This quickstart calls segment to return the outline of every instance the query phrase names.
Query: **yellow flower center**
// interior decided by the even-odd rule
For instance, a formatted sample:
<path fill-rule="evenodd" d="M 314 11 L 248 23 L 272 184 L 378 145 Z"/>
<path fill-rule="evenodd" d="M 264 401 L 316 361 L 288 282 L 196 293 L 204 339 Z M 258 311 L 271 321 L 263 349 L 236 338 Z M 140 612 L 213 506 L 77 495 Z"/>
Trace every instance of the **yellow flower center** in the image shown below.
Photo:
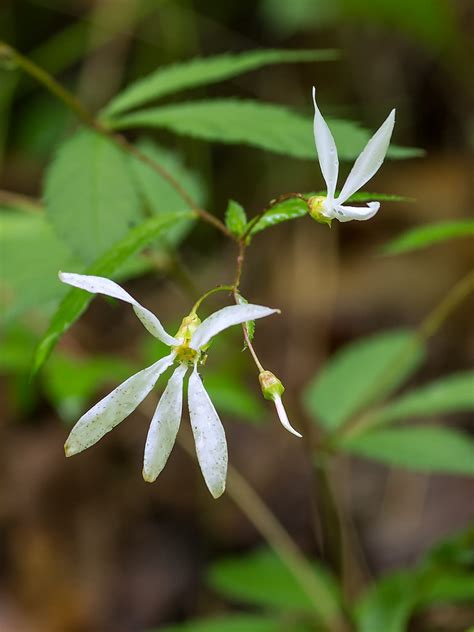
<path fill-rule="evenodd" d="M 176 354 L 176 360 L 181 363 L 184 363 L 189 365 L 193 365 L 202 353 L 198 350 L 195 350 L 189 347 L 190 342 L 193 334 L 201 322 L 199 318 L 195 313 L 192 313 L 185 317 L 182 322 L 175 337 L 182 340 L 181 344 L 172 348 Z"/>
<path fill-rule="evenodd" d="M 330 227 L 332 219 L 325 216 L 323 212 L 324 210 L 324 203 L 327 198 L 324 196 L 312 196 L 307 200 L 308 206 L 308 211 L 311 217 L 318 222 L 328 224 Z"/>

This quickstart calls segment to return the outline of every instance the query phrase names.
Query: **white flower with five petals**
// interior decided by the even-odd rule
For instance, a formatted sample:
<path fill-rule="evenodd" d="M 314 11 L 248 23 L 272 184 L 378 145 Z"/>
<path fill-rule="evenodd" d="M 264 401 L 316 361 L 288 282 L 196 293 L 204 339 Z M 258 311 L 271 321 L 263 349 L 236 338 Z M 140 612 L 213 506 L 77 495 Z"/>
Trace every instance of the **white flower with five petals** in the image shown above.
<path fill-rule="evenodd" d="M 66 456 L 71 456 L 92 446 L 135 410 L 154 387 L 159 377 L 174 363 L 178 365 L 168 382 L 153 416 L 146 441 L 144 456 L 143 476 L 146 481 L 153 482 L 163 469 L 174 445 L 182 414 L 183 382 L 187 369 L 192 368 L 188 386 L 188 405 L 197 456 L 205 482 L 213 497 L 217 498 L 224 492 L 228 460 L 226 439 L 223 426 L 197 371 L 197 365 L 213 337 L 228 327 L 274 314 L 280 310 L 252 304 L 243 304 L 225 307 L 212 314 L 201 323 L 196 314 L 192 313 L 184 319 L 176 336 L 170 336 L 155 315 L 141 305 L 119 285 L 107 278 L 69 273 L 60 273 L 59 278 L 65 283 L 92 293 L 103 294 L 130 303 L 141 322 L 150 333 L 171 348 L 171 353 L 129 378 L 84 414 L 73 428 L 65 444 Z"/>
<path fill-rule="evenodd" d="M 333 218 L 343 222 L 353 220 L 366 220 L 372 218 L 380 208 L 380 202 L 369 202 L 366 207 L 357 207 L 343 205 L 347 200 L 374 176 L 382 164 L 388 149 L 395 121 L 395 110 L 393 109 L 385 121 L 369 141 L 357 159 L 340 193 L 336 197 L 336 190 L 339 166 L 337 150 L 333 136 L 316 103 L 316 91 L 313 86 L 314 116 L 314 134 L 319 163 L 327 188 L 327 196 L 314 196 L 308 200 L 311 215 L 317 220 L 330 223 Z"/>

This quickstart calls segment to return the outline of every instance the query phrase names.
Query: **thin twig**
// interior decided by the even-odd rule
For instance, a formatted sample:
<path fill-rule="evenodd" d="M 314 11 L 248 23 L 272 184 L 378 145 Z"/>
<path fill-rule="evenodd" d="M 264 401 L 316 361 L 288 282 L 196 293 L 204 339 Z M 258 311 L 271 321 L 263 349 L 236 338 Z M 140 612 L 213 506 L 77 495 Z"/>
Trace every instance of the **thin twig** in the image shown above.
<path fill-rule="evenodd" d="M 65 104 L 77 117 L 82 123 L 113 142 L 124 151 L 147 165 L 168 182 L 200 219 L 213 226 L 227 237 L 235 241 L 236 238 L 219 219 L 199 206 L 182 186 L 176 178 L 163 167 L 149 156 L 130 143 L 123 135 L 114 132 L 93 116 L 73 94 L 67 90 L 53 77 L 43 69 L 24 56 L 15 49 L 4 42 L 0 41 L 0 60 L 17 66 L 40 83 L 57 98 Z"/>

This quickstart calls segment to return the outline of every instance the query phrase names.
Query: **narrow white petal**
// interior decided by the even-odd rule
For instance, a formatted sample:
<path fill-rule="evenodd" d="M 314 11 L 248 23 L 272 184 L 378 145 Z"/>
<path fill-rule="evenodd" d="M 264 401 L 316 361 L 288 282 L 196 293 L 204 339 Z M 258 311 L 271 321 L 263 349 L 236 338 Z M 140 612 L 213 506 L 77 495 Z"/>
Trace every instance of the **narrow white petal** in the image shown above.
<path fill-rule="evenodd" d="M 178 344 L 177 340 L 166 332 L 159 320 L 152 312 L 142 306 L 127 292 L 120 286 L 112 280 L 102 277 L 90 275 L 83 275 L 72 273 L 66 273 L 60 272 L 59 275 L 60 280 L 65 283 L 92 293 L 98 293 L 122 300 L 132 305 L 137 316 L 145 327 L 151 334 L 170 346 Z"/>
<path fill-rule="evenodd" d="M 136 409 L 141 402 L 149 393 L 162 373 L 172 364 L 175 354 L 171 354 L 129 378 L 82 416 L 72 430 L 66 442 L 65 447 L 66 456 L 71 456 L 88 448 L 97 442 Z"/>
<path fill-rule="evenodd" d="M 228 306 L 223 308 L 212 314 L 199 325 L 193 335 L 189 346 L 193 349 L 197 350 L 209 342 L 211 338 L 228 327 L 268 316 L 279 312 L 279 310 L 257 305 L 249 304 L 240 304 L 242 305 Z"/>
<path fill-rule="evenodd" d="M 189 380 L 188 393 L 188 402 L 192 429 L 194 437 L 198 460 L 207 486 L 213 497 L 217 498 L 225 491 L 228 457 L 226 439 L 224 429 L 217 413 L 202 383 L 200 376 L 195 368 Z"/>
<path fill-rule="evenodd" d="M 378 211 L 380 207 L 380 202 L 369 202 L 367 206 L 357 207 L 338 205 L 335 209 L 335 216 L 339 221 L 344 222 L 352 220 L 367 220 L 373 217 Z"/>
<path fill-rule="evenodd" d="M 290 423 L 280 396 L 276 396 L 274 400 L 275 406 L 281 423 L 286 430 L 295 435 L 301 438 L 303 436 L 293 428 Z"/>
<path fill-rule="evenodd" d="M 343 203 L 373 177 L 383 163 L 390 141 L 395 121 L 395 110 L 392 110 L 386 120 L 368 142 L 366 146 L 357 159 L 338 197 L 335 202 L 336 205 Z"/>
<path fill-rule="evenodd" d="M 175 442 L 182 414 L 183 379 L 187 370 L 186 365 L 180 365 L 174 372 L 167 385 L 161 397 L 152 420 L 147 437 L 144 455 L 143 478 L 148 482 L 153 482 L 164 468 Z"/>
<path fill-rule="evenodd" d="M 314 137 L 320 166 L 327 188 L 328 200 L 333 201 L 337 183 L 339 163 L 336 146 L 333 136 L 318 107 L 316 101 L 316 90 L 313 86 L 313 99 L 315 112 L 314 117 Z"/>

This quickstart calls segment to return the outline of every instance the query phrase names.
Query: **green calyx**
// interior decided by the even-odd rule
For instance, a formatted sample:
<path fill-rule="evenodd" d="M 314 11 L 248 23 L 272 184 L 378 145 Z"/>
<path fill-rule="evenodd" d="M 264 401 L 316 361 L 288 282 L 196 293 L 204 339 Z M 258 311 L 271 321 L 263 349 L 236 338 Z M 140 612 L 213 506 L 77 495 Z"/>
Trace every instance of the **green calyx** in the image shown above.
<path fill-rule="evenodd" d="M 282 383 L 272 372 L 266 370 L 259 373 L 259 380 L 262 392 L 265 399 L 273 401 L 276 397 L 281 397 L 285 389 Z"/>
<path fill-rule="evenodd" d="M 324 206 L 323 207 L 326 197 L 322 196 L 311 196 L 307 201 L 308 207 L 308 211 L 311 217 L 316 221 L 331 226 L 332 219 L 327 217 L 323 214 Z"/>

